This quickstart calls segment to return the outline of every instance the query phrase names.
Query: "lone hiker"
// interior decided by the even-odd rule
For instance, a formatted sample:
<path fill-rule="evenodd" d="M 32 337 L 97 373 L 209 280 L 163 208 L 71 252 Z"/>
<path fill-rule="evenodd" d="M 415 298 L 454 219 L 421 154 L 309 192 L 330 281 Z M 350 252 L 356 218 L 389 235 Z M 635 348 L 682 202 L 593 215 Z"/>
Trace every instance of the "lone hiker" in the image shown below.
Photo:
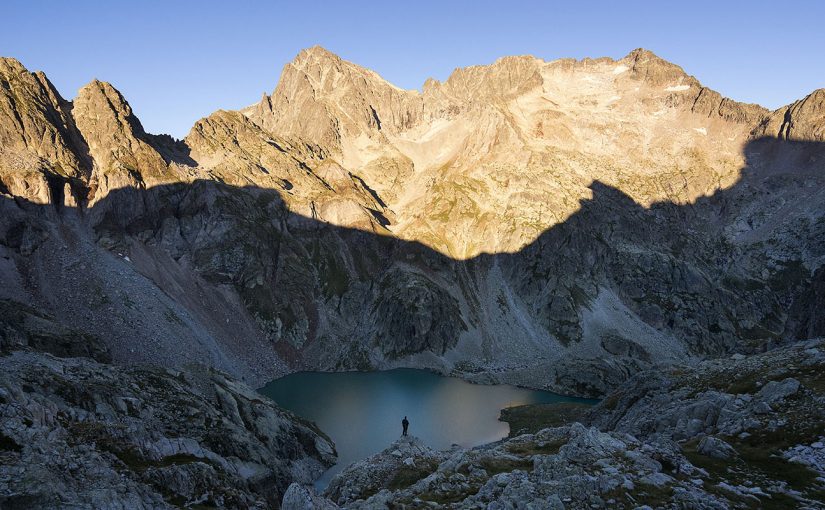
<path fill-rule="evenodd" d="M 406 415 L 402 421 L 403 432 L 403 436 L 407 436 L 409 424 L 409 422 Z"/>

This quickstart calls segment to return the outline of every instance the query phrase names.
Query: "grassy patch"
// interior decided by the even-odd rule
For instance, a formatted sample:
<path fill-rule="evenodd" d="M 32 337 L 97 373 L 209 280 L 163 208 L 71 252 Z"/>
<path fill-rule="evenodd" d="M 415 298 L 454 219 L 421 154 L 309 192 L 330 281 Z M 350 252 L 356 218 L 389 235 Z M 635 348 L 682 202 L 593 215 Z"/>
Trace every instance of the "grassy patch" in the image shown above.
<path fill-rule="evenodd" d="M 76 445 L 81 444 L 94 444 L 99 451 L 111 453 L 124 465 L 131 471 L 142 472 L 152 468 L 159 468 L 198 462 L 211 463 L 208 459 L 185 453 L 180 453 L 169 455 L 157 460 L 148 458 L 139 450 L 125 440 L 117 437 L 114 431 L 99 423 L 93 422 L 75 422 L 67 425 L 71 439 L 70 444 Z"/>
<path fill-rule="evenodd" d="M 186 453 L 180 453 L 166 456 L 158 460 L 149 459 L 145 457 L 138 450 L 130 449 L 125 449 L 105 448 L 113 454 L 125 465 L 132 471 L 141 472 L 151 468 L 161 468 L 189 464 L 197 462 L 209 463 L 209 460 Z"/>
<path fill-rule="evenodd" d="M 803 386 L 820 395 L 825 395 L 825 372 L 822 371 L 819 366 L 808 366 L 810 367 L 805 367 L 795 372 L 794 376 L 800 381 Z"/>
<path fill-rule="evenodd" d="M 420 499 L 442 505 L 446 505 L 456 503 L 463 501 L 467 498 L 477 494 L 480 489 L 481 485 L 474 485 L 463 491 L 453 491 L 438 493 L 430 491 L 419 494 Z"/>
<path fill-rule="evenodd" d="M 757 382 L 764 376 L 759 373 L 750 373 L 737 378 L 728 385 L 725 389 L 726 393 L 737 394 L 751 394 L 756 393 L 759 389 Z"/>
<path fill-rule="evenodd" d="M 99 282 L 94 282 L 90 284 L 89 293 L 89 304 L 92 309 L 97 310 L 105 306 L 109 305 L 111 301 L 102 286 Z"/>
<path fill-rule="evenodd" d="M 164 312 L 164 317 L 168 323 L 172 323 L 180 325 L 183 325 L 183 321 L 171 308 L 167 308 Z"/>
<path fill-rule="evenodd" d="M 508 451 L 514 454 L 523 456 L 542 455 L 550 455 L 557 454 L 562 446 L 568 442 L 565 440 L 559 440 L 555 441 L 533 441 L 516 444 L 510 444 L 508 447 Z"/>
<path fill-rule="evenodd" d="M 403 465 L 388 484 L 388 489 L 395 491 L 409 487 L 417 482 L 433 473 L 437 469 L 438 464 L 435 460 L 429 459 L 419 459 L 416 465 L 412 466 Z"/>
<path fill-rule="evenodd" d="M 310 249 L 311 260 L 318 273 L 318 279 L 324 295 L 327 300 L 333 296 L 341 297 L 348 289 L 350 284 L 350 278 L 346 266 L 343 261 L 337 259 L 331 249 L 318 241 L 313 243 Z"/>
<path fill-rule="evenodd" d="M 788 262 L 784 263 L 784 266 L 775 273 L 771 275 L 768 281 L 771 288 L 776 292 L 794 288 L 810 277 L 810 272 L 807 270 L 802 262 L 798 260 Z"/>
<path fill-rule="evenodd" d="M 666 486 L 662 487 L 650 484 L 638 482 L 632 490 L 628 490 L 622 487 L 617 488 L 601 496 L 606 499 L 613 499 L 626 503 L 621 507 L 628 507 L 633 508 L 643 504 L 656 508 L 663 508 L 670 502 L 673 495 L 673 491 L 672 487 Z"/>
<path fill-rule="evenodd" d="M 572 299 L 576 308 L 586 308 L 591 309 L 590 305 L 592 300 L 585 291 L 576 285 L 573 285 L 569 290 Z"/>
<path fill-rule="evenodd" d="M 502 473 L 511 472 L 515 470 L 532 471 L 533 467 L 533 460 L 518 458 L 519 459 L 499 457 L 484 457 L 477 464 L 486 471 L 491 476 Z"/>
<path fill-rule="evenodd" d="M 614 392 L 601 401 L 601 405 L 603 409 L 610 411 L 614 410 L 618 404 L 621 398 L 621 394 L 617 392 Z"/>
<path fill-rule="evenodd" d="M 571 402 L 567 403 L 532 404 L 502 409 L 500 419 L 510 425 L 510 437 L 523 433 L 528 433 L 532 434 L 546 428 L 562 426 L 577 421 L 581 421 L 583 415 L 590 406 L 586 404 Z"/>
<path fill-rule="evenodd" d="M 791 488 L 814 500 L 822 497 L 821 491 L 815 488 L 817 474 L 802 464 L 792 463 L 781 457 L 780 450 L 807 440 L 796 437 L 792 432 L 786 437 L 783 431 L 755 435 L 743 441 L 735 438 L 725 438 L 737 451 L 739 457 L 732 459 L 717 459 L 700 454 L 695 450 L 699 440 L 693 440 L 683 445 L 684 456 L 694 465 L 706 470 L 710 476 L 713 485 L 705 488 L 711 492 L 715 492 L 728 499 L 741 502 L 751 508 L 781 509 L 797 507 L 799 502 L 784 494 L 771 492 L 770 498 L 759 498 L 759 503 L 749 498 L 745 498 L 716 486 L 722 481 L 732 485 L 745 485 L 760 486 L 764 490 L 771 480 L 784 481 Z"/>

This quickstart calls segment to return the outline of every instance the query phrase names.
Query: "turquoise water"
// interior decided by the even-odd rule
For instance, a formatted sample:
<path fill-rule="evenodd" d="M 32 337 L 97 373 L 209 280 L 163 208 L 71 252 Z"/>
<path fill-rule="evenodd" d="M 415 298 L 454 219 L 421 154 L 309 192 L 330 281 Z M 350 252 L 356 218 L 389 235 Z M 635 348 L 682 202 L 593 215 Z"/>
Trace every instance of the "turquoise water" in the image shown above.
<path fill-rule="evenodd" d="M 406 415 L 410 423 L 409 434 L 422 439 L 430 448 L 443 449 L 458 444 L 465 447 L 476 446 L 506 437 L 509 432 L 508 423 L 498 421 L 501 408 L 533 403 L 574 402 L 593 402 L 542 391 L 530 390 L 507 385 L 476 385 L 457 378 L 445 377 L 427 371 L 408 369 L 398 369 L 389 371 L 328 373 L 308 372 L 296 373 L 271 382 L 258 391 L 274 400 L 278 405 L 314 422 L 334 440 L 339 457 L 338 464 L 326 472 L 316 484 L 320 488 L 325 487 L 331 478 L 350 464 L 383 450 L 402 434 L 401 420 Z"/>

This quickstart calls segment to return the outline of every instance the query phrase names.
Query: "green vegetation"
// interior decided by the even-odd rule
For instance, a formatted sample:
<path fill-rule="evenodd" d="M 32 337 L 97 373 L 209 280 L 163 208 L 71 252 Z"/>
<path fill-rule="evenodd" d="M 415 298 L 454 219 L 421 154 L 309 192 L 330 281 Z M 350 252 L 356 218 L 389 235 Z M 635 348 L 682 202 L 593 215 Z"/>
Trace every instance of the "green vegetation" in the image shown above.
<path fill-rule="evenodd" d="M 794 375 L 801 383 L 803 386 L 820 395 L 825 395 L 825 372 L 821 371 L 817 366 L 807 366 L 795 370 Z"/>
<path fill-rule="evenodd" d="M 568 442 L 565 440 L 558 440 L 556 441 L 534 441 L 516 444 L 512 444 L 507 448 L 511 453 L 522 456 L 543 455 L 553 455 L 558 453 L 561 447 Z"/>
<path fill-rule="evenodd" d="M 789 496 L 779 493 L 771 493 L 770 498 L 760 498 L 758 503 L 750 499 L 743 499 L 737 495 L 718 487 L 719 483 L 724 482 L 736 486 L 740 485 L 759 486 L 764 490 L 771 480 L 778 480 L 784 482 L 791 488 L 812 499 L 821 500 L 825 496 L 825 492 L 815 489 L 817 474 L 803 465 L 790 462 L 781 456 L 781 450 L 796 444 L 813 441 L 818 436 L 816 431 L 777 430 L 773 432 L 764 430 L 743 440 L 736 437 L 727 437 L 723 438 L 737 451 L 737 458 L 727 460 L 708 457 L 697 452 L 698 438 L 683 444 L 684 455 L 694 465 L 707 471 L 715 487 L 707 486 L 708 491 L 724 492 L 723 497 L 735 500 L 739 499 L 750 508 L 782 509 L 796 507 L 799 503 Z"/>
<path fill-rule="evenodd" d="M 730 275 L 723 276 L 722 282 L 726 287 L 749 292 L 753 292 L 761 290 L 765 288 L 765 284 L 758 280 L 747 278 L 743 279 Z"/>
<path fill-rule="evenodd" d="M 439 493 L 428 491 L 419 495 L 420 499 L 443 505 L 461 502 L 467 498 L 476 494 L 480 489 L 482 485 L 474 485 L 464 491 L 452 491 L 445 493 Z"/>
<path fill-rule="evenodd" d="M 129 294 L 125 292 L 121 292 L 121 299 L 123 304 L 127 307 L 132 309 L 136 309 L 136 303 L 130 298 Z"/>
<path fill-rule="evenodd" d="M 340 297 L 348 290 L 350 282 L 350 277 L 345 263 L 334 256 L 334 250 L 324 244 L 319 240 L 313 242 L 308 248 L 312 263 L 316 270 L 319 284 L 326 299 L 336 296 Z"/>
<path fill-rule="evenodd" d="M 90 298 L 90 307 L 95 310 L 97 310 L 111 303 L 110 299 L 104 290 L 100 283 L 95 281 L 90 284 L 89 292 Z"/>
<path fill-rule="evenodd" d="M 100 423 L 94 422 L 70 422 L 65 426 L 71 433 L 71 444 L 94 444 L 98 450 L 110 453 L 116 457 L 125 467 L 132 471 L 141 472 L 151 468 L 159 468 L 198 462 L 210 463 L 210 460 L 185 453 L 179 453 L 163 457 L 157 460 L 146 457 L 141 451 L 136 449 L 126 441 L 119 438 L 117 432 L 118 426 L 107 427 Z"/>
<path fill-rule="evenodd" d="M 795 260 L 794 261 L 786 262 L 784 266 L 770 277 L 768 282 L 771 288 L 775 291 L 789 290 L 794 288 L 810 278 L 810 273 L 801 261 Z"/>
<path fill-rule="evenodd" d="M 174 323 L 179 325 L 183 325 L 183 321 L 171 308 L 167 308 L 164 312 L 164 316 L 168 323 Z"/>
<path fill-rule="evenodd" d="M 590 305 L 592 300 L 584 290 L 577 285 L 573 285 L 569 290 L 571 297 L 576 308 L 586 308 L 591 309 Z"/>
<path fill-rule="evenodd" d="M 479 465 L 491 476 L 502 473 L 510 472 L 515 470 L 532 471 L 533 467 L 533 463 L 531 459 L 519 458 L 493 457 L 486 457 L 479 460 Z"/>
<path fill-rule="evenodd" d="M 206 459 L 189 454 L 181 453 L 170 455 L 157 460 L 148 459 L 137 450 L 127 449 L 122 450 L 110 449 L 110 453 L 114 454 L 122 463 L 132 471 L 141 472 L 151 468 L 160 468 L 188 464 L 196 462 L 202 462 L 209 463 L 208 459 Z"/>
<path fill-rule="evenodd" d="M 614 392 L 601 401 L 601 404 L 603 408 L 609 411 L 614 411 L 621 398 L 621 394 L 618 392 Z"/>
<path fill-rule="evenodd" d="M 464 487 L 452 489 L 446 492 L 430 490 L 421 493 L 417 495 L 421 500 L 446 505 L 459 502 L 478 493 L 481 487 L 489 478 L 498 474 L 511 472 L 515 470 L 532 471 L 533 463 L 531 459 L 516 456 L 510 457 L 498 457 L 483 457 L 470 464 L 461 466 L 458 471 L 466 476 L 470 471 L 473 464 L 483 469 L 487 474 L 487 478 L 471 477 Z M 537 448 L 551 450 L 557 447 L 549 444 Z M 417 479 L 421 479 L 431 473 L 427 474 Z M 435 471 L 436 465 L 430 472 Z"/>
<path fill-rule="evenodd" d="M 510 437 L 526 433 L 533 434 L 545 428 L 562 426 L 577 421 L 581 421 L 582 416 L 590 406 L 586 404 L 570 403 L 531 404 L 502 409 L 500 419 L 510 425 Z"/>
<path fill-rule="evenodd" d="M 433 473 L 438 468 L 438 463 L 432 459 L 418 459 L 416 464 L 412 466 L 403 465 L 395 474 L 393 478 L 388 484 L 389 490 L 400 490 L 410 486 Z"/>
<path fill-rule="evenodd" d="M 673 493 L 672 487 L 666 486 L 661 487 L 640 482 L 635 484 L 635 486 L 632 490 L 628 490 L 622 487 L 617 488 L 603 495 L 604 499 L 613 499 L 624 502 L 627 507 L 634 508 L 641 502 L 650 507 L 657 508 L 661 508 L 670 503 Z"/>

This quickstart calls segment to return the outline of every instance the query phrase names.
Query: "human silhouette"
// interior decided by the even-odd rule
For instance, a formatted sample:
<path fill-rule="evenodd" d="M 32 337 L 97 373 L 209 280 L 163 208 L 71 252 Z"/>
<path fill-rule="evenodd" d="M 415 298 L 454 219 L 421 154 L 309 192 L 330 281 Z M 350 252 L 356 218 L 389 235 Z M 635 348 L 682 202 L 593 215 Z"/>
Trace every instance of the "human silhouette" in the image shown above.
<path fill-rule="evenodd" d="M 403 436 L 407 436 L 408 434 L 408 430 L 409 422 L 406 415 L 402 421 L 403 432 Z"/>

